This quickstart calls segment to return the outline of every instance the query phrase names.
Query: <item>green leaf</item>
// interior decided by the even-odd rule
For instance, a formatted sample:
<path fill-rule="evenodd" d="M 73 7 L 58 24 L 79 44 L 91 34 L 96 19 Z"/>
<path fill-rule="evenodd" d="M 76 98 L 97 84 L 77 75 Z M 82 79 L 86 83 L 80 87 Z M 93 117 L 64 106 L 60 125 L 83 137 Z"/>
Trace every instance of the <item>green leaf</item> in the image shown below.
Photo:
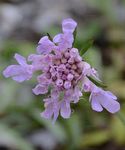
<path fill-rule="evenodd" d="M 49 33 L 47 33 L 47 35 L 50 41 L 53 41 L 53 39 Z"/>
<path fill-rule="evenodd" d="M 74 39 L 73 46 L 74 46 L 76 39 L 77 32 L 77 28 L 75 28 L 75 31 L 73 33 Z"/>
<path fill-rule="evenodd" d="M 84 41 L 83 44 L 83 46 L 81 50 L 80 49 L 80 54 L 82 57 L 93 44 L 93 40 L 87 40 L 89 41 Z"/>
<path fill-rule="evenodd" d="M 104 83 L 93 78 L 94 77 L 87 76 L 90 81 L 92 82 L 96 85 L 100 87 L 105 88 L 107 87 Z"/>

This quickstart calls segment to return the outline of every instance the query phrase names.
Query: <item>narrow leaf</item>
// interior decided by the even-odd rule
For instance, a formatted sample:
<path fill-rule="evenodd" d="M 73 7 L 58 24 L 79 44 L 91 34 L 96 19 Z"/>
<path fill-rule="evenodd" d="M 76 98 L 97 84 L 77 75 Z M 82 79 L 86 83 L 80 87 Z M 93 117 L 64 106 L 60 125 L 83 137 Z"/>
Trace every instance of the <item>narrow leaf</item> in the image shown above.
<path fill-rule="evenodd" d="M 76 39 L 77 32 L 77 28 L 75 28 L 75 31 L 73 33 L 74 40 L 73 45 L 74 46 Z"/>
<path fill-rule="evenodd" d="M 82 57 L 93 44 L 93 40 L 89 40 L 84 42 L 83 41 L 83 46 L 81 50 L 80 49 L 80 54 Z"/>
<path fill-rule="evenodd" d="M 87 76 L 90 81 L 92 82 L 96 85 L 100 87 L 105 88 L 107 87 L 103 82 L 99 81 L 92 77 L 88 76 Z"/>
<path fill-rule="evenodd" d="M 49 33 L 47 33 L 47 35 L 50 41 L 53 41 L 53 39 Z"/>

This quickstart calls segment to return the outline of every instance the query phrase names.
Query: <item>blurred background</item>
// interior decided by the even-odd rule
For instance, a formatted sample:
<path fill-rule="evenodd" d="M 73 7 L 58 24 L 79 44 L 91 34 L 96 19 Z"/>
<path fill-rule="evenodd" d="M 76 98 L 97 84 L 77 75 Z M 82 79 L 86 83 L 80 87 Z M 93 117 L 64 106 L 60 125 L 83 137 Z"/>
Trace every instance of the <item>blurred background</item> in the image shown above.
<path fill-rule="evenodd" d="M 0 0 L 0 150 L 125 150 L 125 0 Z M 94 46 L 85 54 L 85 59 L 94 67 L 99 71 L 100 77 L 108 86 L 109 90 L 116 94 L 121 104 L 121 110 L 119 114 L 112 115 L 105 111 L 98 113 L 91 110 L 88 100 L 89 99 L 81 100 L 78 104 L 72 105 L 72 115 L 70 119 L 66 120 L 59 118 L 54 125 L 49 121 L 42 119 L 39 114 L 43 109 L 42 96 L 34 96 L 31 91 L 37 82 L 35 78 L 22 84 L 18 84 L 10 79 L 6 79 L 1 75 L 5 67 L 16 62 L 13 58 L 14 53 L 19 53 L 24 56 L 27 56 L 31 53 L 35 53 L 36 46 L 41 36 L 46 35 L 47 32 L 53 36 L 59 32 L 61 32 L 61 23 L 62 19 L 71 17 L 78 22 L 78 30 L 77 39 L 75 46 L 80 49 L 87 39 L 94 39 Z"/>

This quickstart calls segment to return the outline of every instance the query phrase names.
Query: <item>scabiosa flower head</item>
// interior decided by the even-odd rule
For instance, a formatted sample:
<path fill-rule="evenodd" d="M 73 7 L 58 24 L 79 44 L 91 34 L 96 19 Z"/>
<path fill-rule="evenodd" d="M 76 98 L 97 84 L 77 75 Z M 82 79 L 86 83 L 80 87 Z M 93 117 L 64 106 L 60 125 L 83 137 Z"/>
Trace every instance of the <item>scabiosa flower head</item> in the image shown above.
<path fill-rule="evenodd" d="M 15 58 L 20 65 L 12 65 L 6 68 L 3 73 L 5 77 L 12 77 L 12 79 L 21 82 L 25 80 L 29 80 L 32 76 L 35 71 L 40 70 L 41 74 L 37 78 L 38 84 L 33 89 L 33 93 L 37 95 L 42 94 L 47 94 L 48 92 L 48 96 L 43 100 L 45 109 L 41 114 L 41 116 L 47 119 L 53 118 L 55 122 L 59 114 L 64 118 L 69 118 L 71 114 L 71 110 L 70 103 L 77 103 L 84 92 L 90 92 L 90 102 L 93 110 L 98 111 L 103 111 L 103 107 L 110 112 L 113 113 L 117 112 L 120 108 L 119 104 L 116 100 L 118 99 L 111 92 L 105 91 L 101 88 L 96 86 L 88 77 L 92 77 L 99 81 L 100 81 L 97 71 L 93 68 L 88 63 L 83 60 L 82 56 L 80 56 L 78 49 L 73 47 L 74 37 L 74 31 L 76 30 L 77 24 L 73 19 L 69 18 L 62 21 L 62 32 L 57 35 L 52 39 L 48 36 L 42 37 L 39 42 L 36 50 L 38 54 L 33 54 L 29 55 L 28 60 L 31 63 L 29 64 L 26 63 L 26 59 L 18 54 L 15 55 Z"/>

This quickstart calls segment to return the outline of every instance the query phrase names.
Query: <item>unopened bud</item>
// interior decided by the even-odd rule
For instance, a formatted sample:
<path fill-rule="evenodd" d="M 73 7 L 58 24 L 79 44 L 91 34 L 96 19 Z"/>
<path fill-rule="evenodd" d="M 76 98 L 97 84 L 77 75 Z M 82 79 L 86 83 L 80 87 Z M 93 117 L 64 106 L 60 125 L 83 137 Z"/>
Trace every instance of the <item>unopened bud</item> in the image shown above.
<path fill-rule="evenodd" d="M 79 76 L 79 75 L 76 71 L 74 75 L 75 77 L 76 80 Z"/>
<path fill-rule="evenodd" d="M 63 84 L 63 80 L 61 79 L 57 79 L 56 84 L 57 86 L 61 87 Z"/>
<path fill-rule="evenodd" d="M 70 73 L 71 74 L 68 74 L 67 78 L 70 82 L 72 80 L 74 76 Z"/>
<path fill-rule="evenodd" d="M 67 61 L 67 59 L 63 57 L 61 60 L 61 61 L 64 65 Z"/>
<path fill-rule="evenodd" d="M 54 64 L 56 65 L 60 65 L 60 63 L 61 63 L 59 59 L 55 60 Z"/>
<path fill-rule="evenodd" d="M 69 89 L 71 86 L 71 82 L 69 81 L 65 81 L 64 86 L 65 89 Z"/>
<path fill-rule="evenodd" d="M 68 62 L 66 65 L 66 68 L 71 69 L 71 66 Z"/>
<path fill-rule="evenodd" d="M 67 77 L 64 73 L 61 78 L 64 80 L 68 79 L 67 78 Z"/>
<path fill-rule="evenodd" d="M 73 64 L 74 62 L 74 58 L 70 58 L 68 61 L 69 64 Z"/>
<path fill-rule="evenodd" d="M 78 67 L 74 64 L 70 67 L 74 70 L 78 69 L 76 68 Z"/>
<path fill-rule="evenodd" d="M 68 59 L 70 56 L 69 52 L 65 52 L 67 53 L 64 53 L 65 58 Z"/>
<path fill-rule="evenodd" d="M 79 56 L 75 57 L 75 61 L 78 62 L 82 61 L 82 58 L 78 55 Z"/>
<path fill-rule="evenodd" d="M 77 64 L 78 68 L 82 70 L 84 67 L 84 62 L 81 61 L 81 62 Z"/>
<path fill-rule="evenodd" d="M 79 53 L 78 54 L 78 49 L 74 48 L 73 47 L 70 51 L 70 55 L 73 57 L 77 57 Z"/>
<path fill-rule="evenodd" d="M 47 79 L 50 79 L 51 78 L 51 74 L 52 73 L 48 72 L 46 74 Z"/>

